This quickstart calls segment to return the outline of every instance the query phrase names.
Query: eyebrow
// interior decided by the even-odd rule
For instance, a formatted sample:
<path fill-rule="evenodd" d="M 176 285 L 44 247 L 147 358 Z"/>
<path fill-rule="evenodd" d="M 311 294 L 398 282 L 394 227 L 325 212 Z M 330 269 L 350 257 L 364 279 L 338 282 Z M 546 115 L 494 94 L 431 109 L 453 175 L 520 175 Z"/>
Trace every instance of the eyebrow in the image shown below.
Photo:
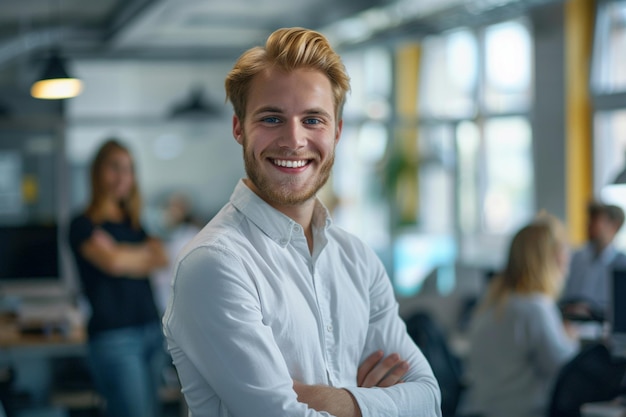
<path fill-rule="evenodd" d="M 273 106 L 265 106 L 260 108 L 253 112 L 253 116 L 259 115 L 265 113 L 277 113 L 281 114 L 285 112 L 282 108 Z M 305 111 L 304 112 L 305 115 L 320 115 L 331 119 L 331 114 L 321 108 L 312 108 Z"/>
<path fill-rule="evenodd" d="M 283 113 L 283 111 L 281 108 L 272 106 L 265 106 L 260 108 L 253 112 L 253 115 L 256 115 L 264 113 Z"/>

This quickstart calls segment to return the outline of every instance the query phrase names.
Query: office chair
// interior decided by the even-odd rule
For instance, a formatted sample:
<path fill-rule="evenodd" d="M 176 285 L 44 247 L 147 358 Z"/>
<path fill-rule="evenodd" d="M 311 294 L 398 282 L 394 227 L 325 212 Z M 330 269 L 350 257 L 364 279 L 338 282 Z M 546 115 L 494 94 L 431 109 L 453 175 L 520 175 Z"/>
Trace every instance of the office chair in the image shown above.
<path fill-rule="evenodd" d="M 453 355 L 448 346 L 446 338 L 443 332 L 437 324 L 429 314 L 425 312 L 417 312 L 405 321 L 407 326 L 408 333 L 427 359 L 439 384 L 441 392 L 441 408 L 443 417 L 451 417 L 455 416 L 463 389 L 461 364 L 459 359 Z"/>
<path fill-rule="evenodd" d="M 12 367 L 2 367 L 0 370 L 0 417 L 11 417 L 14 415 L 12 405 L 12 397 L 13 393 L 12 386 L 15 379 L 15 373 Z"/>
<path fill-rule="evenodd" d="M 586 347 L 562 367 L 555 382 L 549 404 L 548 411 L 548 417 L 581 417 L 580 409 L 583 404 L 593 402 L 606 401 L 616 398 L 622 391 L 621 384 L 626 372 L 626 361 L 613 359 L 606 345 L 599 343 L 595 343 Z"/>

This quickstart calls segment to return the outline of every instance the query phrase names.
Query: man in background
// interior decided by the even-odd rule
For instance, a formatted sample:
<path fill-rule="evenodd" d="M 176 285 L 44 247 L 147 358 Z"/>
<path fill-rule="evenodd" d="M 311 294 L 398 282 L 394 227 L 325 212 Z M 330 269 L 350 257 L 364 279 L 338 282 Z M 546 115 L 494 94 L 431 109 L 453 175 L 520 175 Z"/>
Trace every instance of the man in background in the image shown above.
<path fill-rule="evenodd" d="M 606 315 L 609 304 L 610 286 L 613 269 L 626 268 L 626 255 L 618 250 L 613 243 L 616 235 L 622 226 L 625 218 L 623 210 L 617 206 L 594 201 L 588 205 L 588 242 L 573 254 L 567 279 L 561 300 L 562 309 L 565 315 L 602 320 Z"/>

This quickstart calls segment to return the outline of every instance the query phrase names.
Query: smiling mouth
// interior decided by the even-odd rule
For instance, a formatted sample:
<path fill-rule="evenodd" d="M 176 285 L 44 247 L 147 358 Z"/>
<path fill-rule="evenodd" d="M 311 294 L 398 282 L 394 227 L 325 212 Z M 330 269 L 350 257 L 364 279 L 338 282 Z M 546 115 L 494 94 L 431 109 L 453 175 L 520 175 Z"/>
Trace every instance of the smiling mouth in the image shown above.
<path fill-rule="evenodd" d="M 277 166 L 289 168 L 300 168 L 305 166 L 310 163 L 310 160 L 289 160 L 271 159 L 272 163 Z"/>

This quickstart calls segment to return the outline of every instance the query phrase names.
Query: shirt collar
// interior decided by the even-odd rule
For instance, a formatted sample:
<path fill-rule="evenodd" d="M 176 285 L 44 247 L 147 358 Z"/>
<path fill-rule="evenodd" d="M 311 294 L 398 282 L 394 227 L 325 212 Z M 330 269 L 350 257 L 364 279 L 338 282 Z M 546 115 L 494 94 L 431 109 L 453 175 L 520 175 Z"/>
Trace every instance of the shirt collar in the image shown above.
<path fill-rule="evenodd" d="M 241 179 L 237 184 L 230 198 L 231 204 L 260 229 L 264 233 L 282 247 L 287 246 L 292 238 L 293 234 L 301 231 L 301 226 L 293 220 L 279 211 L 272 207 L 262 199 L 245 184 Z M 313 226 L 314 230 L 320 230 L 322 233 L 332 225 L 332 220 L 327 209 L 320 200 L 316 198 L 313 216 Z"/>
<path fill-rule="evenodd" d="M 603 249 L 600 253 L 596 255 L 594 246 L 590 242 L 586 246 L 590 257 L 593 259 L 598 260 L 604 264 L 609 264 L 613 261 L 617 254 L 617 250 L 612 243 Z"/>

